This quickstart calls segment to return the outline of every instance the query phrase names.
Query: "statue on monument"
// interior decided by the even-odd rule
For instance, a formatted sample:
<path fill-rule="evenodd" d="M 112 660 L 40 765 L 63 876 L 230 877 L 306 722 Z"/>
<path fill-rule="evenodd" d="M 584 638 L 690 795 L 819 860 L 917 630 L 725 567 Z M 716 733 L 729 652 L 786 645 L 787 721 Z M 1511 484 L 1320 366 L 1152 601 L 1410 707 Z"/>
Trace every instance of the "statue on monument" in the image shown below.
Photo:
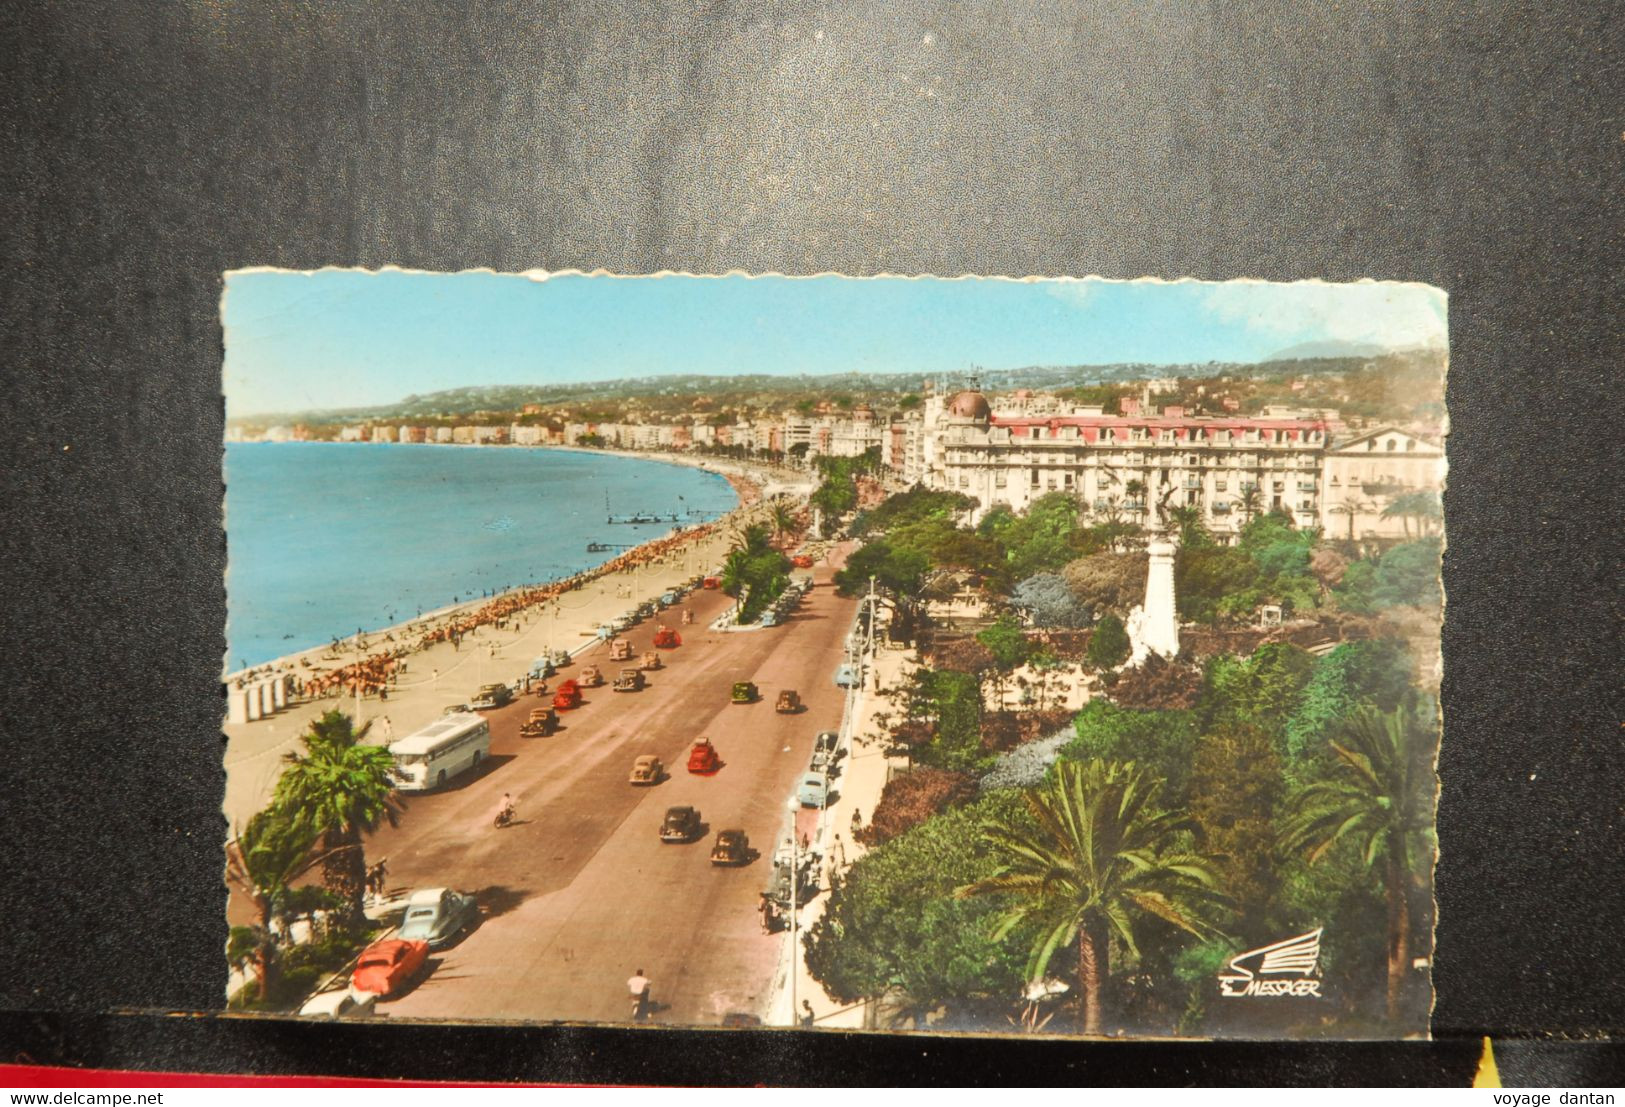
<path fill-rule="evenodd" d="M 1166 523 L 1164 532 L 1153 537 L 1148 545 L 1149 561 L 1145 600 L 1132 610 L 1126 623 L 1131 645 L 1130 667 L 1141 665 L 1152 652 L 1170 660 L 1179 653 L 1179 637 L 1174 572 L 1178 530 L 1166 512 L 1171 487 L 1159 504 Z"/>

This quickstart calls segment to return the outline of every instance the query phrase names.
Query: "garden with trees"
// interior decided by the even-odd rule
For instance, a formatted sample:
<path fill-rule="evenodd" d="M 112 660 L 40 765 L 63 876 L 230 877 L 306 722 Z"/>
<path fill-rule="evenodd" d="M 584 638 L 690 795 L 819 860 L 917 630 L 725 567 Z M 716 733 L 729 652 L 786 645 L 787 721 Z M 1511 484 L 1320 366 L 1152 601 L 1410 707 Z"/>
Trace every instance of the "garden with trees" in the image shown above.
<path fill-rule="evenodd" d="M 1436 680 L 1440 539 L 1418 528 L 1412 539 L 1363 549 L 1294 527 L 1286 515 L 1253 511 L 1230 546 L 1205 533 L 1198 514 L 1169 512 L 1167 529 L 1178 532 L 1176 592 L 1184 650 L 1128 669 L 1127 615 L 1145 594 L 1144 532 L 1089 512 L 1063 493 L 1041 498 L 1024 515 L 996 508 L 972 527 L 967 497 L 915 488 L 854 516 L 850 531 L 864 540 L 836 581 L 850 595 L 875 585 L 910 622 L 921 663 L 894 697 L 885 740 L 912 768 L 892 778 L 860 839 L 867 851 L 833 883 L 824 913 L 805 938 L 808 969 L 841 1002 L 869 1001 L 878 1025 L 1140 1035 L 1388 1037 L 1425 1030 L 1430 1003 Z M 1216 977 L 1239 953 L 1318 929 L 1322 997 L 1253 1002 L 1220 997 Z M 1082 711 L 1002 710 L 1001 687 L 1048 664 L 1082 668 L 1093 689 Z M 946 573 L 979 589 L 991 613 L 973 627 L 932 627 L 915 598 Z M 1261 619 L 1265 606 L 1279 610 L 1279 626 Z"/>
<path fill-rule="evenodd" d="M 271 803 L 248 821 L 228 848 L 227 880 L 233 891 L 253 906 L 254 922 L 230 928 L 227 958 L 253 978 L 231 1001 L 232 1007 L 256 1010 L 287 1010 L 305 997 L 324 976 L 340 967 L 372 938 L 372 929 L 362 910 L 367 871 L 362 836 L 395 817 L 393 760 L 386 747 L 363 743 L 349 716 L 335 710 L 314 721 L 300 740 L 302 751 L 287 754 Z M 312 940 L 296 943 L 291 935 L 296 922 L 309 926 Z"/>

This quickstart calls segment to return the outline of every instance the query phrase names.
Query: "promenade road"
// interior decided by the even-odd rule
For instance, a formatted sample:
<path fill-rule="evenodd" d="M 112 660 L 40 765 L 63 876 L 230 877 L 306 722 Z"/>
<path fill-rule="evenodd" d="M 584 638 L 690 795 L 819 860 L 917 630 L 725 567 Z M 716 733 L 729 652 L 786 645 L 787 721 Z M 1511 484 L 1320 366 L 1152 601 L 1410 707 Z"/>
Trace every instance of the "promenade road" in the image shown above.
<path fill-rule="evenodd" d="M 695 593 L 696 624 L 682 628 L 683 647 L 660 653 L 667 667 L 651 673 L 646 691 L 627 694 L 596 688 L 553 737 L 522 739 L 517 730 L 535 698 L 490 713 L 494 741 L 488 768 L 440 793 L 410 797 L 399 827 L 381 829 L 366 845 L 369 860 L 387 856 L 391 887 L 452 886 L 477 893 L 486 914 L 481 926 L 457 944 L 432 956 L 429 973 L 405 994 L 381 1006 L 391 1018 L 625 1021 L 629 1009 L 624 981 L 641 967 L 651 979 L 659 1024 L 717 1025 L 728 1012 L 766 1013 L 773 975 L 784 954 L 783 935 L 764 936 L 756 910 L 758 893 L 769 883 L 772 851 L 787 829 L 786 803 L 810 755 L 814 734 L 839 725 L 844 696 L 832 681 L 857 606 L 829 586 L 834 564 L 815 568 L 818 585 L 786 627 L 722 634 L 706 627 L 730 602 L 715 591 Z M 713 868 L 708 853 L 718 829 L 745 828 L 759 857 L 742 869 Z M 705 836 L 690 845 L 663 844 L 656 835 L 666 808 L 682 803 L 701 810 Z M 686 751 L 701 735 L 712 739 L 725 765 L 714 777 L 687 774 Z M 669 776 L 652 789 L 626 783 L 633 758 L 647 752 L 663 758 Z M 499 832 L 490 821 L 503 791 L 516 800 L 520 821 Z M 763 699 L 747 707 L 729 704 L 730 685 L 745 678 L 760 685 Z M 798 715 L 777 715 L 773 698 L 783 687 L 799 690 L 807 708 Z M 577 662 L 598 664 L 609 678 L 620 668 L 599 646 Z M 653 620 L 628 635 L 638 655 L 652 647 Z"/>

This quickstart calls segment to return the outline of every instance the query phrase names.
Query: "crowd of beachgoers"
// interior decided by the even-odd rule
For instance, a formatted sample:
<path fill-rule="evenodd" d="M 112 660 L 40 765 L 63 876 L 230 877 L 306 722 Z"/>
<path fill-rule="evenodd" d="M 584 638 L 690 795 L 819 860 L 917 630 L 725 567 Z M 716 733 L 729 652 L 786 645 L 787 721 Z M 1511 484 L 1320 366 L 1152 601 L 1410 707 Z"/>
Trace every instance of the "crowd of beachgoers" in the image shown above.
<path fill-rule="evenodd" d="M 314 660 L 335 660 L 344 649 L 362 657 L 331 670 L 314 663 L 310 655 L 270 663 L 238 674 L 231 682 L 238 690 L 279 675 L 289 678 L 289 690 L 296 699 L 362 695 L 385 698 L 408 666 L 411 655 L 448 641 L 459 650 L 464 638 L 482 628 L 504 629 L 523 613 L 607 577 L 633 572 L 655 564 L 664 564 L 673 555 L 719 532 L 727 518 L 687 527 L 664 537 L 646 542 L 595 567 L 556 581 L 502 592 L 474 610 L 460 609 L 369 636 L 360 631 L 346 644 L 335 638 L 329 653 Z M 725 472 L 744 510 L 760 499 L 760 485 L 748 476 Z"/>

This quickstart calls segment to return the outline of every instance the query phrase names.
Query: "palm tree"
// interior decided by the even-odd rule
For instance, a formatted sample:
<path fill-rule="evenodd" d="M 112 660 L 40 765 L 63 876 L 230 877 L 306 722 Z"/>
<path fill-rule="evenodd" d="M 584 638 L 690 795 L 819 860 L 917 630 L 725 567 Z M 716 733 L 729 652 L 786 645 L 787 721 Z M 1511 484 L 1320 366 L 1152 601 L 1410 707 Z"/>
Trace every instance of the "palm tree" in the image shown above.
<path fill-rule="evenodd" d="M 1424 877 L 1431 863 L 1435 783 L 1433 760 L 1435 730 L 1430 702 L 1424 696 L 1386 713 L 1365 706 L 1346 719 L 1329 745 L 1335 760 L 1332 775 L 1307 785 L 1292 797 L 1281 843 L 1286 852 L 1305 851 L 1309 862 L 1316 863 L 1341 842 L 1352 841 L 1369 868 L 1381 863 L 1387 906 L 1387 1010 L 1390 1020 L 1398 1018 L 1411 956 L 1411 881 Z"/>
<path fill-rule="evenodd" d="M 1221 898 L 1215 889 L 1217 874 L 1207 859 L 1176 848 L 1176 836 L 1186 825 L 1185 817 L 1156 807 L 1161 784 L 1133 762 L 1059 762 L 1052 782 L 1024 796 L 1037 830 L 995 822 L 984 826 L 984 837 L 1005 862 L 996 875 L 957 889 L 957 895 L 1008 894 L 1015 899 L 998 932 L 1000 938 L 1026 919 L 1039 924 L 1027 970 L 1033 980 L 1041 978 L 1060 947 L 1077 940 L 1084 1034 L 1102 1034 L 1102 993 L 1109 976 L 1109 941 L 1114 934 L 1132 956 L 1139 957 L 1133 931 L 1148 915 L 1199 937 L 1212 936 L 1211 914 Z"/>
<path fill-rule="evenodd" d="M 1331 513 L 1347 516 L 1348 524 L 1348 541 L 1353 544 L 1355 537 L 1354 529 L 1357 516 L 1370 510 L 1371 506 L 1369 502 L 1359 499 L 1351 494 L 1340 503 L 1330 509 Z"/>
<path fill-rule="evenodd" d="M 256 912 L 255 925 L 232 927 L 227 954 L 233 963 L 253 963 L 260 1001 L 269 999 L 282 939 L 275 920 L 293 882 L 320 861 L 311 854 L 317 835 L 308 827 L 272 807 L 255 815 L 227 848 L 227 880 L 251 900 Z"/>
<path fill-rule="evenodd" d="M 306 752 L 285 754 L 286 766 L 273 794 L 276 806 L 320 836 L 324 845 L 324 881 L 330 889 L 344 898 L 346 923 L 357 924 L 361 921 L 366 867 L 361 835 L 375 829 L 385 818 L 393 824 L 398 813 L 394 800 L 394 760 L 386 747 L 361 744 L 350 717 L 336 710 L 325 713 L 300 740 Z"/>
<path fill-rule="evenodd" d="M 1263 502 L 1262 496 L 1257 484 L 1254 483 L 1242 490 L 1238 500 L 1238 505 L 1243 517 L 1244 524 L 1250 522 L 1262 511 Z"/>
<path fill-rule="evenodd" d="M 1442 512 L 1438 494 L 1430 491 L 1404 493 L 1396 498 L 1380 513 L 1383 519 L 1399 518 L 1406 538 L 1410 538 L 1410 519 L 1417 519 L 1418 537 L 1425 534 L 1428 524 L 1441 518 Z"/>
<path fill-rule="evenodd" d="M 797 513 L 791 503 L 785 500 L 775 500 L 770 507 L 768 519 L 773 529 L 774 536 L 780 538 L 789 533 L 795 528 L 797 520 Z"/>

